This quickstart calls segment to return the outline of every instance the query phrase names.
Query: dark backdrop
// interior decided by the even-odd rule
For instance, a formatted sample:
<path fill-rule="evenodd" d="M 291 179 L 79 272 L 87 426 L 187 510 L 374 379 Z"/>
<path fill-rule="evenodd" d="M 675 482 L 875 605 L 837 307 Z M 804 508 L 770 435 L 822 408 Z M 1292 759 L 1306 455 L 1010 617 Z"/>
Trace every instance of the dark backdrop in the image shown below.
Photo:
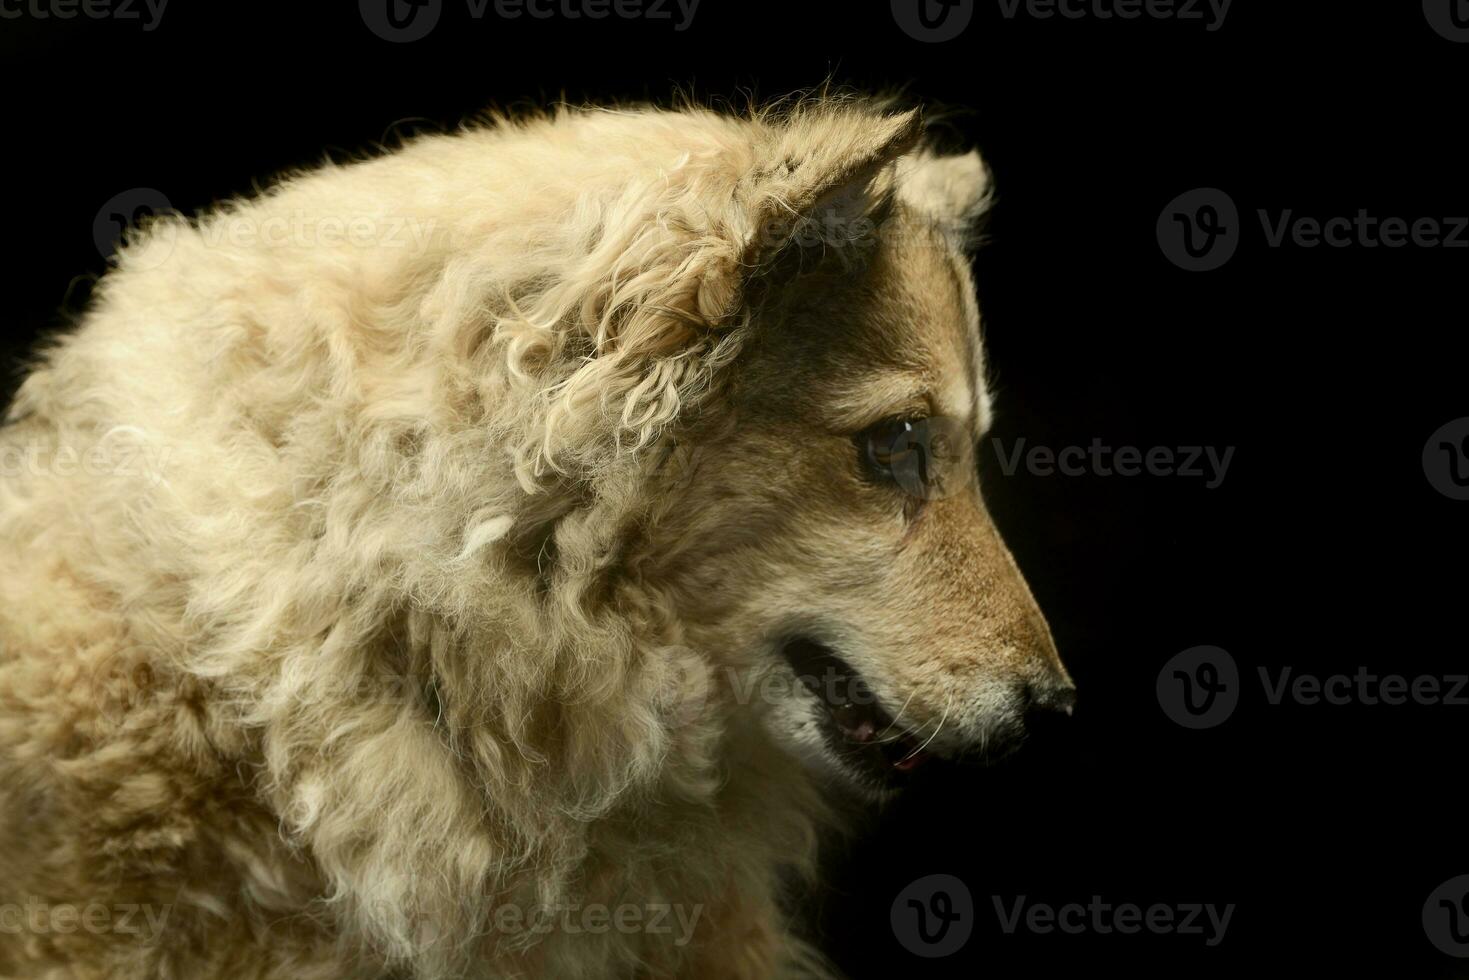
<path fill-rule="evenodd" d="M 952 41 L 920 42 L 900 28 L 888 4 L 703 0 L 687 30 L 665 20 L 472 19 L 462 0 L 448 0 L 437 29 L 416 43 L 389 43 L 371 33 L 354 3 L 286 4 L 173 0 L 151 31 L 135 20 L 0 19 L 0 82 L 6 95 L 3 356 L 7 362 L 79 308 L 103 263 L 93 219 L 114 194 L 152 187 L 185 212 L 250 188 L 272 172 L 372 146 L 396 129 L 448 125 L 489 104 L 633 97 L 665 99 L 677 84 L 706 95 L 778 95 L 831 77 L 861 87 L 905 85 L 912 97 L 964 108 L 950 122 L 955 140 L 980 146 L 995 168 L 1001 201 L 977 265 L 1000 394 L 999 446 L 1234 447 L 1224 481 L 1184 476 L 1048 475 L 1022 467 L 1007 476 L 992 445 L 983 456 L 990 502 L 1048 616 L 1082 694 L 1071 738 L 1001 769 L 920 785 L 849 848 L 834 850 L 826 886 L 804 906 L 825 946 L 850 975 L 1012 976 L 1100 966 L 1138 976 L 1236 975 L 1253 965 L 1298 974 L 1351 969 L 1413 977 L 1469 976 L 1431 943 L 1422 915 L 1431 891 L 1469 868 L 1465 847 L 1465 704 L 1269 704 L 1257 669 L 1432 676 L 1466 672 L 1462 573 L 1467 507 L 1432 486 L 1420 458 L 1432 432 L 1468 412 L 1463 291 L 1469 248 L 1270 247 L 1256 213 L 1446 219 L 1467 213 L 1464 92 L 1469 46 L 1441 36 L 1419 4 L 1290 4 L 1237 0 L 1218 30 L 1199 20 L 1006 17 L 997 0 L 975 2 L 971 23 Z M 1236 905 L 1222 943 L 1195 935 L 1003 931 L 994 906 L 1026 902 Z M 1156 229 L 1170 200 L 1201 186 L 1223 190 L 1238 208 L 1236 255 L 1216 271 L 1185 271 L 1165 257 Z M 1203 644 L 1224 648 L 1238 666 L 1238 709 L 1222 724 L 1194 730 L 1169 720 L 1156 684 L 1172 656 Z M 903 887 L 933 873 L 963 881 L 974 934 L 952 956 L 919 957 L 903 946 L 889 916 Z"/>

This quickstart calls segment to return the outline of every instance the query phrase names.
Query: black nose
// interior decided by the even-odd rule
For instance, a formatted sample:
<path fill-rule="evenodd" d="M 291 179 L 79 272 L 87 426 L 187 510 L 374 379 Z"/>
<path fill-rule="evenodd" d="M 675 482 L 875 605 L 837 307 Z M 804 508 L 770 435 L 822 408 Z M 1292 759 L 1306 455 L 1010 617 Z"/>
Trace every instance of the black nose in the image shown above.
<path fill-rule="evenodd" d="M 1040 714 L 1057 714 L 1072 715 L 1076 702 L 1076 688 L 1069 684 L 1056 684 L 1036 685 L 1032 684 L 1027 687 L 1027 693 L 1029 697 L 1029 713 L 1033 715 Z"/>

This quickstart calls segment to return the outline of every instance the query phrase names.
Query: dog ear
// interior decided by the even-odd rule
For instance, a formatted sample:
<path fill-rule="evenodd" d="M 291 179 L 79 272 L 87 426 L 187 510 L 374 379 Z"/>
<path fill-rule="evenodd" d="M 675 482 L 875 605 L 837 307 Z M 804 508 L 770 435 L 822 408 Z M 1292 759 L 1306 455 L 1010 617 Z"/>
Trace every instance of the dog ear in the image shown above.
<path fill-rule="evenodd" d="M 792 248 L 840 248 L 864 244 L 876 231 L 876 225 L 893 201 L 893 163 L 914 147 L 924 130 L 917 109 L 869 120 L 865 126 L 829 125 L 831 131 L 814 134 L 807 128 L 788 129 L 777 148 L 777 172 L 759 174 L 751 209 L 759 219 L 758 234 L 746 251 L 746 266 L 758 269 Z"/>
<path fill-rule="evenodd" d="M 926 149 L 905 157 L 898 166 L 898 197 L 908 206 L 932 219 L 960 246 L 972 246 L 993 201 L 991 172 L 976 150 L 958 155 L 940 156 Z"/>
<path fill-rule="evenodd" d="M 923 128 L 917 110 L 886 116 L 865 107 L 815 104 L 753 127 L 754 141 L 728 143 L 713 153 L 687 154 L 675 168 L 625 186 L 617 200 L 601 203 L 584 223 L 597 234 L 591 253 L 576 257 L 577 276 L 559 279 L 551 293 L 516 303 L 520 309 L 540 308 L 537 316 L 505 318 L 495 328 L 507 351 L 510 375 L 535 380 L 544 406 L 515 453 L 517 477 L 530 490 L 550 471 L 601 469 L 618 446 L 648 444 L 698 394 L 710 389 L 714 372 L 737 353 L 749 285 L 779 259 L 813 238 L 823 249 L 868 235 L 894 192 L 894 161 L 918 142 Z M 567 372 L 551 382 L 530 364 L 547 356 Z M 610 446 L 604 420 L 617 420 Z M 554 332 L 539 324 L 559 324 Z"/>
<path fill-rule="evenodd" d="M 891 203 L 894 187 L 893 164 L 919 142 L 923 129 L 918 110 L 885 116 L 837 111 L 806 117 L 797 114 L 737 184 L 733 201 L 741 216 L 729 225 L 738 264 L 723 270 L 725 279 L 706 282 L 710 309 L 738 307 L 750 282 L 785 256 L 809 250 L 850 255 L 875 237 L 878 225 Z"/>

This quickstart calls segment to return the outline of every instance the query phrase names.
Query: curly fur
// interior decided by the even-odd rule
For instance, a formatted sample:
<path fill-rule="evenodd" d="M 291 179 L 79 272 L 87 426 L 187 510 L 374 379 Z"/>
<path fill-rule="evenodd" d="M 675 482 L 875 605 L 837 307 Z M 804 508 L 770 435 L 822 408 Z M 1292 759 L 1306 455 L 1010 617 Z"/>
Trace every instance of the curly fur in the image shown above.
<path fill-rule="evenodd" d="M 733 695 L 698 641 L 667 561 L 691 550 L 667 458 L 679 438 L 713 440 L 741 354 L 782 282 L 791 230 L 825 206 L 874 215 L 890 202 L 895 158 L 941 218 L 967 223 L 980 208 L 959 174 L 923 168 L 916 117 L 867 100 L 817 98 L 743 116 L 704 110 L 564 110 L 420 138 L 382 157 L 290 176 L 255 198 L 149 224 L 122 248 L 82 326 L 47 349 L 18 394 L 0 445 L 44 461 L 0 482 L 0 901 L 171 908 L 162 938 L 145 944 L 84 931 L 0 934 L 0 975 L 79 977 L 767 976 L 825 970 L 785 926 L 781 883 L 808 865 L 824 807 L 810 777 Z M 511 933 L 493 926 L 497 911 L 626 902 L 698 911 L 686 943 L 645 932 Z M 219 227 L 283 214 L 363 218 L 379 231 L 407 218 L 423 237 L 409 244 L 221 243 Z M 82 479 L 57 462 L 73 453 L 107 463 Z"/>

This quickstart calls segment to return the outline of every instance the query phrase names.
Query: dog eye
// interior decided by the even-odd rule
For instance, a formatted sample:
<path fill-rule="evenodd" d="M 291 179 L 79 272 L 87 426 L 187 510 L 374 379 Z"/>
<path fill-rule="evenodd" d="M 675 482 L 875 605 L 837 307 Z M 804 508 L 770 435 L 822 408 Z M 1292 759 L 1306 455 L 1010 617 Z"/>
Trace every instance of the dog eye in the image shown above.
<path fill-rule="evenodd" d="M 879 423 L 864 431 L 860 438 L 863 445 L 865 460 L 877 475 L 887 479 L 894 479 L 894 465 L 903 465 L 912 451 L 910 435 L 915 425 L 915 421 L 891 419 Z"/>
<path fill-rule="evenodd" d="M 966 470 L 968 443 L 958 422 L 941 416 L 913 419 L 887 419 L 859 433 L 858 440 L 867 469 L 876 480 L 894 484 L 908 495 L 922 499 L 932 499 L 952 493 L 961 481 Z"/>

